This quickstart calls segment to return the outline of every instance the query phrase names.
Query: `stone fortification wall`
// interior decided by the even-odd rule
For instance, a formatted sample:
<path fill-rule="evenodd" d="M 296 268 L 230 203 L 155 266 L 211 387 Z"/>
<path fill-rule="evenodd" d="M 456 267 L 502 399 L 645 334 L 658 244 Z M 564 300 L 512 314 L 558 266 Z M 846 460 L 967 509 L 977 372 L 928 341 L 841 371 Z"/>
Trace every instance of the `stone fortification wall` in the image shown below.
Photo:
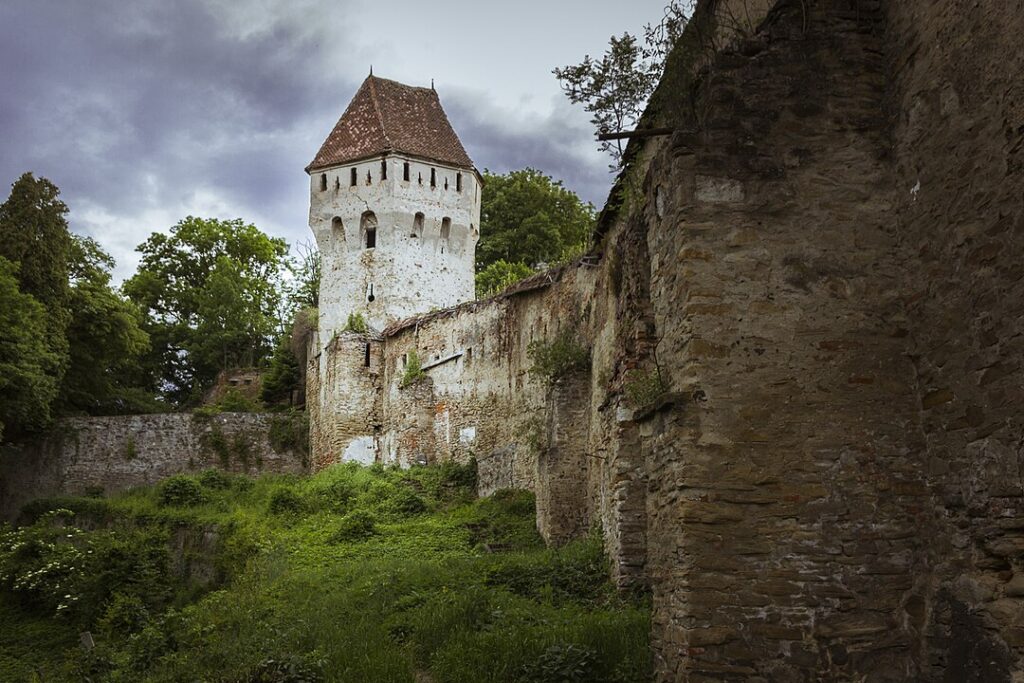
<path fill-rule="evenodd" d="M 1024 55 L 1019 43 L 1024 27 L 1024 6 L 1019 2 L 953 0 L 939 3 L 891 3 L 888 9 L 888 43 L 896 213 L 900 237 L 908 257 L 904 286 L 910 345 L 927 454 L 921 465 L 933 496 L 934 525 L 922 533 L 929 549 L 928 568 L 914 599 L 917 633 L 922 642 L 923 680 L 1004 681 L 1024 679 L 1024 492 L 1022 464 L 1024 453 L 1024 376 L 1021 361 L 1024 356 L 1024 129 Z"/>
<path fill-rule="evenodd" d="M 22 505 L 34 498 L 63 494 L 82 494 L 95 489 L 110 493 L 141 485 L 151 484 L 173 474 L 196 472 L 210 467 L 241 473 L 300 473 L 308 471 L 306 456 L 298 452 L 278 452 L 270 444 L 268 436 L 274 415 L 253 413 L 224 413 L 203 419 L 186 413 L 62 419 L 45 437 L 30 445 L 6 447 L 0 454 L 0 519 L 13 519 Z"/>
<path fill-rule="evenodd" d="M 478 457 L 483 493 L 509 485 L 535 490 L 541 531 L 555 543 L 600 523 L 619 584 L 647 583 L 653 594 L 652 640 L 658 681 L 1024 681 L 1024 490 L 1020 466 L 1024 431 L 1020 410 L 1024 231 L 1024 54 L 1014 42 L 1024 26 L 1019 2 L 882 3 L 875 0 L 779 0 L 771 4 L 705 0 L 648 111 L 644 125 L 672 127 L 673 134 L 630 145 L 631 164 L 599 222 L 598 243 L 586 261 L 498 298 L 424 316 L 384 332 L 379 379 L 379 460 L 406 463 Z M 551 386 L 530 377 L 529 344 L 568 328 L 591 349 L 590 365 Z M 424 381 L 402 388 L 403 356 L 414 348 L 427 367 Z M 755 5 L 757 31 L 715 22 Z"/>
<path fill-rule="evenodd" d="M 872 3 L 778 2 L 757 34 L 720 53 L 688 92 L 692 103 L 676 99 L 677 127 L 647 168 L 643 214 L 647 226 L 652 302 L 658 336 L 657 359 L 683 401 L 643 418 L 640 438 L 647 478 L 647 574 L 654 593 L 653 643 L 662 680 L 914 680 L 917 667 L 910 596 L 922 545 L 917 533 L 928 499 L 916 461 L 923 448 L 902 303 L 900 254 L 895 230 L 885 127 L 882 16 Z"/>
<path fill-rule="evenodd" d="M 594 518 L 592 507 L 587 501 L 586 450 L 589 421 L 590 376 L 583 370 L 553 385 L 530 372 L 533 362 L 528 352 L 531 342 L 550 339 L 567 329 L 580 344 L 588 345 L 593 324 L 592 311 L 582 293 L 593 288 L 593 270 L 579 264 L 543 276 L 520 292 L 422 317 L 387 330 L 383 356 L 381 461 L 405 465 L 478 459 L 480 491 L 484 495 L 500 488 L 523 488 L 539 492 L 539 527 L 546 537 L 556 542 L 581 533 Z M 425 375 L 419 382 L 405 383 L 406 369 L 412 352 L 419 358 Z M 557 478 L 564 483 L 553 485 L 560 495 L 553 501 L 543 493 Z M 567 470 L 561 477 L 550 476 L 558 468 Z"/>

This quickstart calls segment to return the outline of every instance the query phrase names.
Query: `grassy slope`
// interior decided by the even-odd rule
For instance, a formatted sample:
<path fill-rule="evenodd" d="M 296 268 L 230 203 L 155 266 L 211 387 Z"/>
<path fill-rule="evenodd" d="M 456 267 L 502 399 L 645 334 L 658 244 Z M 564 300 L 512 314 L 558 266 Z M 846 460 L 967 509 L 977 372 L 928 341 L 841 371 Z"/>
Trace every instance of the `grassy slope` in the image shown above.
<path fill-rule="evenodd" d="M 254 480 L 207 475 L 201 488 L 192 480 L 162 489 L 164 497 L 202 497 L 184 505 L 161 504 L 161 489 L 145 489 L 107 500 L 73 499 L 36 505 L 35 514 L 57 505 L 77 511 L 76 521 L 102 525 L 102 531 L 83 532 L 72 541 L 78 546 L 101 534 L 86 562 L 119 566 L 128 574 L 144 571 L 155 577 L 147 583 L 172 586 L 155 597 L 143 586 L 120 590 L 131 582 L 110 574 L 99 589 L 84 578 L 75 585 L 82 598 L 59 618 L 39 618 L 54 606 L 36 591 L 35 618 L 8 606 L 13 595 L 24 599 L 26 592 L 8 592 L 1 602 L 0 673 L 25 671 L 27 640 L 44 647 L 50 672 L 61 665 L 68 681 L 89 673 L 96 680 L 215 681 L 414 681 L 426 674 L 434 681 L 630 681 L 647 679 L 648 612 L 640 602 L 619 598 L 611 588 L 598 539 L 585 539 L 558 550 L 545 549 L 534 529 L 533 497 L 521 492 L 503 492 L 489 499 L 472 499 L 472 471 L 456 468 L 422 468 L 401 472 L 344 465 L 305 479 L 266 477 Z M 207 539 L 204 543 L 185 541 L 184 563 L 135 565 L 110 561 L 110 545 L 120 543 L 113 557 L 147 557 L 146 552 L 122 552 L 128 543 L 154 543 L 155 528 L 170 538 Z M 199 568 L 221 576 L 220 588 L 204 591 L 187 578 Z M 78 630 L 92 630 L 98 649 L 85 656 L 76 645 Z M 14 574 L 20 566 L 0 549 L 0 574 Z M 96 575 L 96 567 L 83 566 L 82 576 Z"/>

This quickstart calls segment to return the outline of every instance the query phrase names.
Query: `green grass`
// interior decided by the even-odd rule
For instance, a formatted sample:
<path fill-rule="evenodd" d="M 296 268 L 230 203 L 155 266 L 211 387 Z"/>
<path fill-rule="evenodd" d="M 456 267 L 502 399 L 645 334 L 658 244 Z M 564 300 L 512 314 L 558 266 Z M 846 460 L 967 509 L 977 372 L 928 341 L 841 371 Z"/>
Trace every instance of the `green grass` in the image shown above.
<path fill-rule="evenodd" d="M 452 466 L 398 470 L 340 465 L 309 478 L 266 476 L 255 479 L 207 474 L 193 478 L 200 492 L 180 480 L 106 499 L 76 498 L 37 502 L 26 510 L 24 522 L 37 525 L 0 533 L 0 680 L 28 680 L 35 667 L 44 672 L 44 680 L 149 681 L 372 681 L 497 682 L 572 681 L 605 683 L 648 680 L 649 613 L 644 603 L 617 595 L 610 584 L 599 538 L 589 536 L 558 550 L 545 548 L 535 529 L 532 495 L 508 490 L 478 501 L 473 495 L 474 471 Z M 12 578 L 53 562 L 52 557 L 63 558 L 60 591 L 14 589 Z M 187 549 L 163 563 L 152 555 L 154 538 L 180 539 L 169 546 Z M 91 630 L 98 647 L 88 654 L 76 643 L 79 630 Z M 56 528 L 46 509 L 74 510 L 75 516 Z M 204 583 L 193 576 L 195 566 L 216 567 Z M 69 592 L 77 596 L 68 610 L 54 607 Z M 67 543 L 94 550 L 67 557 Z M 130 552 L 133 543 L 140 545 L 141 562 Z M 161 586 L 158 596 L 149 594 L 146 585 Z M 144 583 L 130 574 L 147 571 Z M 89 577 L 102 574 L 102 586 Z M 21 550 L 10 552 L 14 538 Z"/>

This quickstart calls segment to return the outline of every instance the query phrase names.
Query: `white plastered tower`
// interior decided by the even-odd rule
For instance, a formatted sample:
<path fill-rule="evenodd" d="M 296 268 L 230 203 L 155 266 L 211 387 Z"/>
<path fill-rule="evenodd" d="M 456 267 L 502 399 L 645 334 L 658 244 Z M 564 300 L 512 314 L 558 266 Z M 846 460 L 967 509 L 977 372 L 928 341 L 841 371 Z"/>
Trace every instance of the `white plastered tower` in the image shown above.
<path fill-rule="evenodd" d="M 451 126 L 433 88 L 416 88 L 372 76 L 366 79 L 310 165 L 310 224 L 322 258 L 318 329 L 311 342 L 306 404 L 310 414 L 313 467 L 318 469 L 338 461 L 374 462 L 379 460 L 382 421 L 381 404 L 384 331 L 389 324 L 431 310 L 450 307 L 474 298 L 475 247 L 479 236 L 481 178 Z M 366 331 L 346 329 L 349 315 L 360 314 L 369 327 Z"/>
<path fill-rule="evenodd" d="M 474 298 L 475 248 L 479 233 L 481 179 L 450 125 L 433 88 L 416 88 L 372 76 L 366 79 L 310 166 L 310 224 L 322 257 L 319 336 L 323 345 L 345 327 L 349 314 L 360 313 L 373 331 L 379 332 L 392 322 L 436 309 L 449 307 Z"/>

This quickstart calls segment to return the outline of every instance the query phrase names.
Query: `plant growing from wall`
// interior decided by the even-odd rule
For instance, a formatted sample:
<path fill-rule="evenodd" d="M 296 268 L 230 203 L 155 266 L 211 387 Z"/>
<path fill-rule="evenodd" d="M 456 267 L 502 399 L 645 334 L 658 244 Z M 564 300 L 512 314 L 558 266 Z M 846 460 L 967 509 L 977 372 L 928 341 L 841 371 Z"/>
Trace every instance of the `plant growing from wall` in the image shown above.
<path fill-rule="evenodd" d="M 650 371 L 636 370 L 630 373 L 624 381 L 624 389 L 627 401 L 639 412 L 643 412 L 655 406 L 658 400 L 668 392 L 669 388 L 661 373 L 660 368 L 656 368 Z"/>
<path fill-rule="evenodd" d="M 292 411 L 272 416 L 268 431 L 268 439 L 271 446 L 277 452 L 293 451 L 305 456 L 309 451 L 309 417 L 304 411 Z"/>
<path fill-rule="evenodd" d="M 349 313 L 344 331 L 364 334 L 368 332 L 368 326 L 364 317 L 359 311 L 355 313 Z"/>
<path fill-rule="evenodd" d="M 419 357 L 415 350 L 410 350 L 407 355 L 405 370 L 400 383 L 400 388 L 405 388 L 421 381 L 426 377 L 426 373 L 423 371 Z"/>
<path fill-rule="evenodd" d="M 528 346 L 527 353 L 533 364 L 528 372 L 539 378 L 551 385 L 571 373 L 587 369 L 590 364 L 590 350 L 577 341 L 571 328 L 565 328 L 549 341 L 545 340 L 534 340 Z"/>

